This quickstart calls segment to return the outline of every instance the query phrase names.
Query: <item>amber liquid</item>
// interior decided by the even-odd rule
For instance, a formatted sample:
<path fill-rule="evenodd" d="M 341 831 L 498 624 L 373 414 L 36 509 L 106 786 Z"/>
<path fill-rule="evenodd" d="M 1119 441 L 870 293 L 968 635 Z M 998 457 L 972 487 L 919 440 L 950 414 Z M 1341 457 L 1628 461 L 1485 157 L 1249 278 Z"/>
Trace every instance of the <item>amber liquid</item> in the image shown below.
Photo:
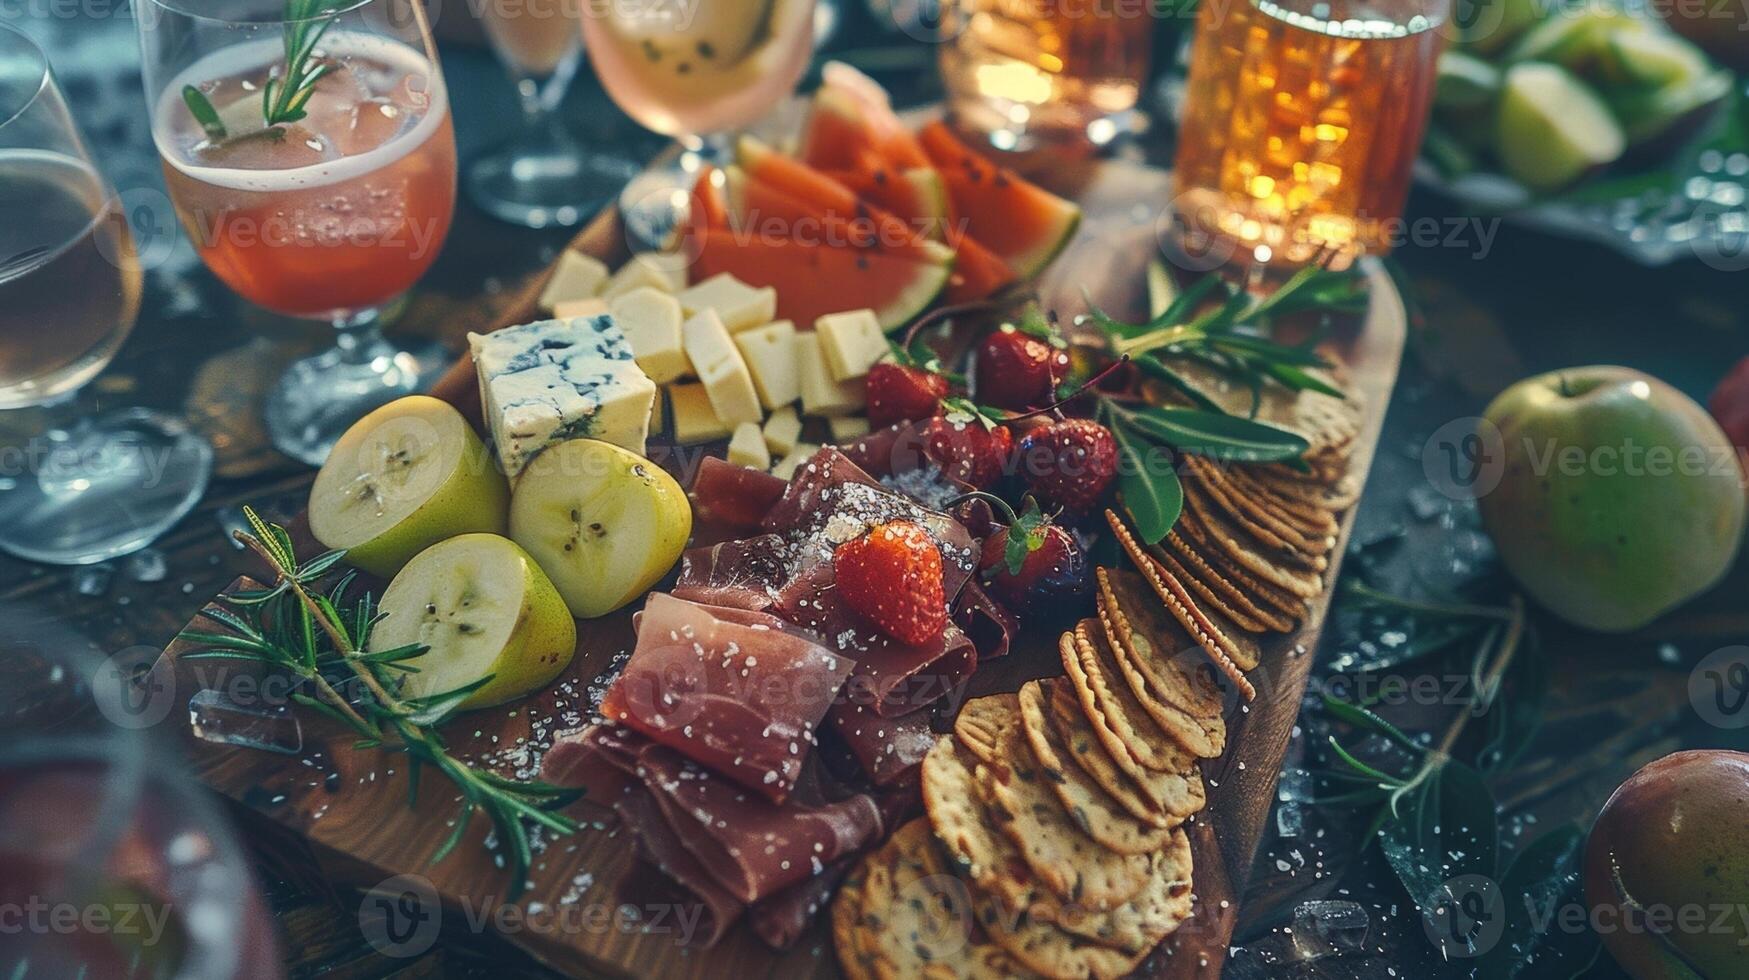
<path fill-rule="evenodd" d="M 1135 108 L 1149 68 L 1154 21 L 1148 4 L 1119 0 L 957 0 L 948 26 L 950 40 L 941 47 L 940 68 L 954 114 L 971 127 L 988 133 L 1047 139 L 1085 137 L 1102 144 L 1130 127 L 1120 119 Z"/>
<path fill-rule="evenodd" d="M 0 150 L 0 409 L 41 403 L 74 390 L 101 371 L 134 326 L 140 303 L 142 276 L 128 224 L 102 178 L 83 161 L 47 150 Z"/>
<path fill-rule="evenodd" d="M 543 79 L 553 74 L 566 59 L 581 46 L 579 0 L 472 0 L 472 5 L 495 49 L 504 60 L 520 72 L 537 79 Z"/>
<path fill-rule="evenodd" d="M 182 78 L 166 88 L 154 131 L 178 217 L 207 266 L 245 299 L 277 312 L 295 316 L 338 317 L 384 303 L 406 291 L 435 259 L 453 215 L 456 178 L 454 138 L 444 86 L 425 59 L 407 48 L 376 38 L 332 34 L 324 43 L 337 59 L 335 70 L 319 80 L 306 117 L 277 135 L 262 134 L 215 144 L 207 140 L 180 101 Z M 226 50 L 197 63 L 183 76 L 204 90 L 223 116 L 243 126 L 259 126 L 260 85 L 278 59 L 278 47 L 251 45 Z"/>
<path fill-rule="evenodd" d="M 1444 15 L 1390 10 L 1341 10 L 1341 20 L 1321 20 L 1287 11 L 1266 0 L 1233 0 L 1232 4 L 1205 3 L 1199 14 L 1179 135 L 1174 206 L 1192 230 L 1237 243 L 1239 260 L 1297 264 L 1317 259 L 1328 248 L 1340 259 L 1386 252 L 1400 216 L 1429 109 Z"/>

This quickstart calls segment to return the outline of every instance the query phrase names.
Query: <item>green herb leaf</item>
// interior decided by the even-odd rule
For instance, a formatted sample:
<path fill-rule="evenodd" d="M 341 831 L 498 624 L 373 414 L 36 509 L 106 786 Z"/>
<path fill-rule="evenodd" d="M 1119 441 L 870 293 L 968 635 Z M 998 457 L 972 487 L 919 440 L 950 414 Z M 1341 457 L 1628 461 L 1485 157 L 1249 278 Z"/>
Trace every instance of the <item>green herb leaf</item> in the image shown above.
<path fill-rule="evenodd" d="M 1482 980 L 1517 980 L 1524 976 L 1565 980 L 1584 974 L 1596 960 L 1601 948 L 1600 938 L 1592 929 L 1561 929 L 1559 911 L 1567 906 L 1588 907 L 1584 899 L 1581 872 L 1586 833 L 1571 824 L 1543 835 L 1520 852 L 1504 875 L 1499 890 L 1505 907 L 1497 911 L 1507 919 L 1496 943 L 1476 961 L 1476 976 Z"/>
<path fill-rule="evenodd" d="M 192 85 L 184 85 L 181 93 L 184 102 L 190 112 L 202 129 L 208 140 L 216 142 L 226 138 L 227 130 L 218 113 L 204 93 Z"/>
<path fill-rule="evenodd" d="M 1028 557 L 1043 546 L 1046 537 L 1045 532 L 1048 523 L 1035 499 L 1028 495 L 1025 509 L 1009 529 L 1006 540 L 1004 557 L 1006 566 L 1011 575 L 1019 575 Z"/>
<path fill-rule="evenodd" d="M 1148 407 L 1131 411 L 1125 418 L 1125 423 L 1178 450 L 1232 462 L 1268 462 L 1299 458 L 1309 449 L 1308 441 L 1295 433 L 1241 417 L 1182 407 Z"/>
<path fill-rule="evenodd" d="M 1460 900 L 1451 895 L 1446 883 L 1467 874 L 1493 877 L 1497 871 L 1498 821 L 1493 795 L 1474 769 L 1451 759 L 1394 801 L 1394 815 L 1381 826 L 1379 840 L 1385 859 L 1423 913 L 1435 913 L 1442 903 Z"/>
<path fill-rule="evenodd" d="M 1119 450 L 1120 459 L 1118 483 L 1119 497 L 1136 528 L 1139 537 L 1146 544 L 1155 544 L 1165 538 L 1180 517 L 1184 503 L 1183 490 L 1169 453 L 1158 452 L 1156 447 L 1125 426 L 1117 415 L 1113 417 L 1112 431 Z"/>

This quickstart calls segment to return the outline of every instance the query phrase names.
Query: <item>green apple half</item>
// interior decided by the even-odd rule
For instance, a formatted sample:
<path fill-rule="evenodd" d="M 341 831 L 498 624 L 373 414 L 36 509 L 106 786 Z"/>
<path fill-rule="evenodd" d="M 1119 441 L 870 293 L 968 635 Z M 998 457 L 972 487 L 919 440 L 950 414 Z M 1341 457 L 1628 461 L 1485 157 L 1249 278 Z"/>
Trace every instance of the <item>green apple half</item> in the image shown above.
<path fill-rule="evenodd" d="M 510 536 L 530 552 L 556 584 L 574 616 L 593 619 L 619 608 L 649 590 L 673 565 L 684 549 L 692 528 L 691 504 L 679 484 L 662 468 L 635 453 L 599 440 L 575 439 L 552 446 L 540 453 L 519 476 L 510 502 Z"/>
<path fill-rule="evenodd" d="M 1500 103 L 1496 114 L 1495 149 L 1507 174 L 1533 191 L 1550 192 L 1566 186 L 1615 161 L 1626 150 L 1627 138 L 1607 105 L 1593 90 L 1560 66 L 1536 62 L 1516 64 L 1505 73 Z"/>
<path fill-rule="evenodd" d="M 401 662 L 417 671 L 407 673 L 400 693 L 406 698 L 437 696 L 491 678 L 459 704 L 464 709 L 487 707 L 521 697 L 546 685 L 568 665 L 576 649 L 576 626 L 555 586 L 534 560 L 514 542 L 497 534 L 469 533 L 445 540 L 419 553 L 397 574 L 382 596 L 378 610 L 384 615 L 371 632 L 368 648 L 375 653 L 411 644 L 428 645 L 428 652 Z"/>
<path fill-rule="evenodd" d="M 312 533 L 325 547 L 347 551 L 346 562 L 382 578 L 394 575 L 410 558 L 443 539 L 470 532 L 505 533 L 510 490 L 479 437 L 455 408 L 435 398 L 417 395 L 401 398 L 374 411 L 349 428 L 331 450 L 312 487 L 307 509 Z"/>
<path fill-rule="evenodd" d="M 1624 367 L 1590 366 L 1553 372 L 1521 381 L 1502 392 L 1486 409 L 1485 418 L 1500 432 L 1504 457 L 1498 485 L 1478 499 L 1482 519 L 1505 565 L 1533 598 L 1562 618 L 1582 627 L 1604 631 L 1633 630 L 1715 584 L 1732 566 L 1745 528 L 1745 489 L 1733 445 L 1715 421 L 1693 399 L 1655 378 Z"/>

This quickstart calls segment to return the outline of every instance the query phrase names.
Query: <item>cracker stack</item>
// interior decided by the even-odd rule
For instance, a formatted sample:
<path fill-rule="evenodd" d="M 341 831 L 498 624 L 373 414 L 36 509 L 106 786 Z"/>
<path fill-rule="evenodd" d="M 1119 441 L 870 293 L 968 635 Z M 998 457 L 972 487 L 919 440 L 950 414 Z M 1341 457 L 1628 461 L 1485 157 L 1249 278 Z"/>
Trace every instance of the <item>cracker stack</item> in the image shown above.
<path fill-rule="evenodd" d="M 1223 687 L 1249 700 L 1256 692 L 1245 674 L 1259 664 L 1264 635 L 1299 629 L 1324 583 L 1342 512 L 1359 494 L 1346 465 L 1361 417 L 1355 404 L 1305 394 L 1269 421 L 1301 431 L 1312 447 L 1301 465 L 1227 466 L 1189 455 L 1183 458 L 1184 511 L 1170 535 L 1145 547 L 1113 511 L 1105 515 L 1135 570 L 1098 568 L 1097 612 L 1058 639 L 1065 676 L 1028 682 L 1017 692 L 970 700 L 922 764 L 925 816 L 907 825 L 852 873 L 833 906 L 834 936 L 844 973 L 859 977 L 1119 977 L 1131 972 L 1192 913 L 1192 858 L 1183 824 L 1207 803 L 1198 760 L 1220 756 L 1227 744 Z"/>

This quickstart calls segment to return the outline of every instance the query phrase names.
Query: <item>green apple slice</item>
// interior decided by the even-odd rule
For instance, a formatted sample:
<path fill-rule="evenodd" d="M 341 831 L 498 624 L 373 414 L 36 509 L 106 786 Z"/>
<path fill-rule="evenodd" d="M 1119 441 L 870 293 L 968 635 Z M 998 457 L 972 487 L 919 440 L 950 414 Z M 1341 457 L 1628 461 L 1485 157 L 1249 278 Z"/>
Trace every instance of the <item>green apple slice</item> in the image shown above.
<path fill-rule="evenodd" d="M 390 577 L 412 557 L 438 541 L 468 532 L 505 533 L 509 488 L 482 441 L 454 407 L 433 397 L 414 395 L 393 401 L 357 421 L 335 444 L 312 486 L 308 507 L 311 531 L 326 548 L 347 550 L 346 562 L 381 577 Z"/>
<path fill-rule="evenodd" d="M 552 579 L 573 614 L 579 618 L 600 617 L 641 596 L 666 574 L 684 549 L 693 525 L 690 503 L 680 485 L 659 466 L 627 450 L 598 440 L 575 439 L 547 448 L 520 474 L 510 503 L 510 536 L 531 554 Z"/>
<path fill-rule="evenodd" d="M 380 652 L 412 644 L 429 646 L 428 652 L 400 663 L 417 670 L 407 674 L 400 693 L 406 698 L 429 698 L 485 681 L 459 704 L 464 709 L 482 708 L 512 700 L 544 687 L 569 664 L 576 647 L 576 626 L 556 588 L 536 562 L 519 545 L 497 534 L 471 533 L 448 539 L 420 552 L 398 573 L 383 594 L 379 607 L 383 617 L 370 633 L 369 650 Z"/>
<path fill-rule="evenodd" d="M 1501 70 L 1491 63 L 1458 50 L 1447 50 L 1441 55 L 1437 66 L 1434 105 L 1441 109 L 1473 109 L 1492 105 L 1501 88 Z"/>
<path fill-rule="evenodd" d="M 1681 80 L 1654 90 L 1625 93 L 1615 98 L 1613 108 L 1623 127 L 1630 145 L 1637 146 L 1660 139 L 1673 139 L 1675 133 L 1703 123 L 1718 104 L 1729 97 L 1735 75 L 1728 70 L 1721 69 L 1689 80 Z"/>
<path fill-rule="evenodd" d="M 1567 71 L 1555 65 L 1531 62 L 1514 65 L 1506 74 L 1497 120 L 1496 151 L 1507 173 L 1532 190 L 1543 192 L 1558 190 L 1620 157 L 1626 146 L 1626 137 L 1610 110 L 1596 94 Z"/>
<path fill-rule="evenodd" d="M 1696 45 L 1680 36 L 1662 31 L 1618 31 L 1611 34 L 1603 54 L 1603 63 L 1612 80 L 1628 84 L 1662 87 L 1697 80 L 1709 72 L 1709 64 L 1706 57 Z"/>

